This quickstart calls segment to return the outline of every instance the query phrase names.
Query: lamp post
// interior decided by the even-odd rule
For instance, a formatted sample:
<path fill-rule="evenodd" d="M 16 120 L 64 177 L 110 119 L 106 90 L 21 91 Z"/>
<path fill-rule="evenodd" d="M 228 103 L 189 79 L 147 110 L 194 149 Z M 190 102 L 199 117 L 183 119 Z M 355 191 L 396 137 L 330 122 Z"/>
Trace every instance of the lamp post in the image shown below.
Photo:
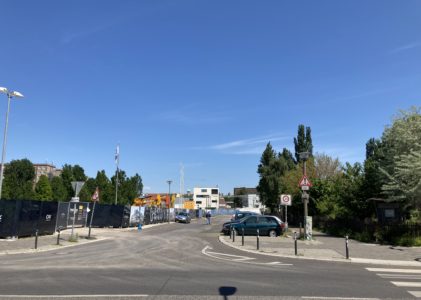
<path fill-rule="evenodd" d="M 168 200 L 169 200 L 168 205 L 168 223 L 170 222 L 169 211 L 171 204 L 171 196 L 170 185 L 171 187 L 172 180 L 167 180 L 168 186 L 169 184 Z"/>
<path fill-rule="evenodd" d="M 308 195 L 306 190 L 302 186 L 303 190 L 302 195 L 302 199 L 304 206 L 304 223 L 303 221 L 304 227 L 304 236 L 307 240 L 307 230 L 306 225 L 308 213 L 308 205 L 309 195 Z M 310 156 L 310 152 L 301 152 L 300 154 L 299 152 L 299 157 L 303 162 L 303 176 L 307 176 L 306 171 L 306 161 L 309 157 Z"/>
<path fill-rule="evenodd" d="M 8 120 L 10 108 L 10 103 L 12 98 L 14 97 L 19 98 L 23 98 L 24 96 L 19 92 L 15 91 L 11 91 L 6 88 L 2 87 L 0 87 L 0 92 L 1 92 L 7 95 L 8 99 L 8 103 L 6 115 L 6 120 L 4 132 L 3 146 L 2 153 L 1 165 L 0 178 L 0 198 L 1 200 L 2 190 L 3 175 L 4 169 L 4 163 L 6 151 L 7 135 L 8 124 Z"/>

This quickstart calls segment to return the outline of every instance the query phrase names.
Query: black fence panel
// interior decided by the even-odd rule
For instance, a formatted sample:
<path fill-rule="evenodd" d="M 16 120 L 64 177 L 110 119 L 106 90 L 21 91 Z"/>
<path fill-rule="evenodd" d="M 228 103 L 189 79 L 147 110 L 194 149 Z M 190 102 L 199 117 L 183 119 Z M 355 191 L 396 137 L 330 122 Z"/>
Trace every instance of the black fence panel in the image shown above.
<path fill-rule="evenodd" d="M 55 232 L 56 222 L 57 220 L 58 202 L 48 202 L 45 201 L 41 202 L 41 207 L 40 216 L 37 227 L 39 234 L 52 234 Z"/>
<path fill-rule="evenodd" d="M 19 210 L 18 227 L 18 237 L 29 236 L 34 235 L 37 228 L 37 225 L 40 217 L 41 207 L 41 201 L 19 200 L 17 202 L 17 209 Z M 19 206 L 20 203 L 20 208 Z"/>
<path fill-rule="evenodd" d="M 130 219 L 130 206 L 103 204 L 96 204 L 94 214 L 92 221 L 92 227 L 128 227 Z M 87 221 L 87 225 L 89 225 L 93 207 L 93 203 L 89 204 L 90 211 L 89 216 Z"/>
<path fill-rule="evenodd" d="M 64 229 L 68 227 L 69 217 L 69 202 L 60 202 L 58 203 L 57 216 L 56 225 L 56 229 L 61 228 L 59 229 Z"/>
<path fill-rule="evenodd" d="M 0 200 L 0 238 L 5 238 L 10 237 L 17 236 L 16 219 L 16 201 L 14 200 Z"/>

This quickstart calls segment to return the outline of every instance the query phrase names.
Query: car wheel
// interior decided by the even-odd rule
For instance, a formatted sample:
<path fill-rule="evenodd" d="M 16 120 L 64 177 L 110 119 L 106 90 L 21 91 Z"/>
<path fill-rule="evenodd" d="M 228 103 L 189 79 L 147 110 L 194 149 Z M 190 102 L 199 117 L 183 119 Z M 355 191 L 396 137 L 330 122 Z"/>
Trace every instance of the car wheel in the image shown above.
<path fill-rule="evenodd" d="M 269 237 L 277 237 L 277 234 L 275 230 L 270 230 L 268 233 Z"/>

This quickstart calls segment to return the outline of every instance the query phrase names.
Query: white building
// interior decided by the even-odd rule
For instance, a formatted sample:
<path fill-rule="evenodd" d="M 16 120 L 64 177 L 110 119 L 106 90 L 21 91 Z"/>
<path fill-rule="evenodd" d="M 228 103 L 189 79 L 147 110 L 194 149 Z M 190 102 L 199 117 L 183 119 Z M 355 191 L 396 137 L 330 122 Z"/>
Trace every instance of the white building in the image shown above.
<path fill-rule="evenodd" d="M 261 209 L 264 208 L 261 203 L 260 200 L 259 195 L 255 194 L 246 194 L 248 195 L 243 195 L 235 196 L 241 198 L 242 202 L 242 206 L 245 208 L 257 208 Z"/>
<path fill-rule="evenodd" d="M 206 209 L 215 209 L 219 208 L 219 188 L 194 188 L 193 193 L 193 199 L 197 208 Z"/>

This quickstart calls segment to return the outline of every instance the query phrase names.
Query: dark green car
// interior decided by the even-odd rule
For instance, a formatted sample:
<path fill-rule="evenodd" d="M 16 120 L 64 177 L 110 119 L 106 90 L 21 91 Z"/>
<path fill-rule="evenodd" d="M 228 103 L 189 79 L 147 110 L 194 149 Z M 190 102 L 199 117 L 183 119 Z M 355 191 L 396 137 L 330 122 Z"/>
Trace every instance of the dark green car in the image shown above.
<path fill-rule="evenodd" d="M 257 216 L 249 216 L 242 219 L 239 222 L 231 224 L 233 230 L 235 230 L 237 235 L 241 235 L 243 230 L 245 235 L 256 235 L 259 229 L 259 236 L 267 235 L 265 236 L 275 237 L 281 235 L 283 232 L 285 225 L 279 218 L 275 216 L 263 215 L 259 215 Z"/>

